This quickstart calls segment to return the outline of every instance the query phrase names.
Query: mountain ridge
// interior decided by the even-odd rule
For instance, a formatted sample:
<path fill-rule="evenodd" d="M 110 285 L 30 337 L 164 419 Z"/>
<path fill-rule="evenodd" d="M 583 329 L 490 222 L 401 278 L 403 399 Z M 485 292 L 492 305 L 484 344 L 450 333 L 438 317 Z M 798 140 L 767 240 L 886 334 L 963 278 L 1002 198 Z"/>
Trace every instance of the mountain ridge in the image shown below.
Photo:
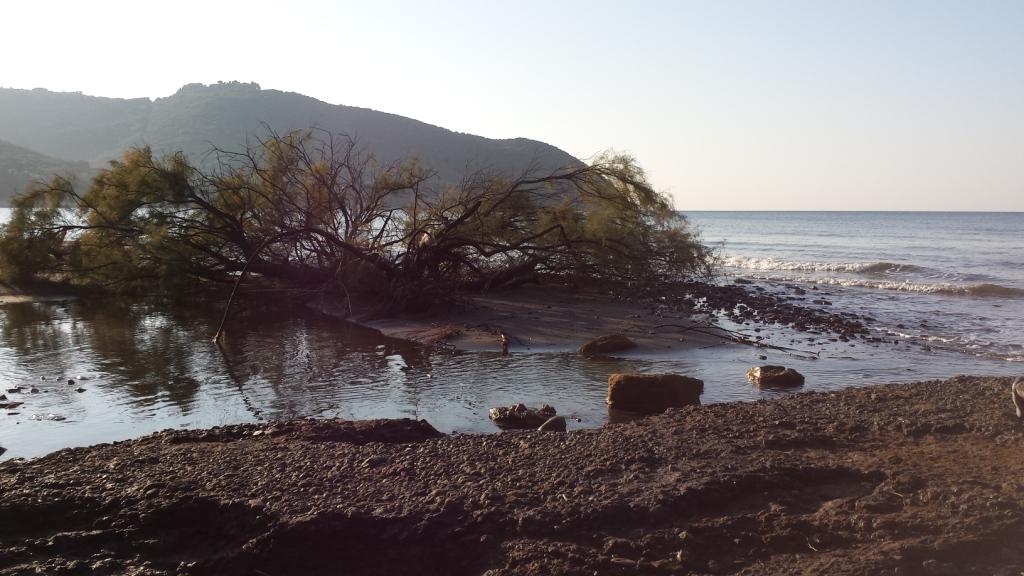
<path fill-rule="evenodd" d="M 91 177 L 93 171 L 86 162 L 70 162 L 49 156 L 28 148 L 18 146 L 0 138 L 0 204 L 6 204 L 10 196 L 20 192 L 33 183 L 47 181 L 54 175 L 69 176 L 82 180 Z"/>
<path fill-rule="evenodd" d="M 334 134 L 345 134 L 355 138 L 359 146 L 386 163 L 416 155 L 423 166 L 436 170 L 442 183 L 455 183 L 468 173 L 480 169 L 493 169 L 515 175 L 532 168 L 535 172 L 549 172 L 581 162 L 577 158 L 550 144 L 526 138 L 493 139 L 455 131 L 396 114 L 365 108 L 328 103 L 311 96 L 261 87 L 256 83 L 224 82 L 213 84 L 188 83 L 167 97 L 122 99 L 40 89 L 0 88 L 0 139 L 57 159 L 88 162 L 94 168 L 103 167 L 129 147 L 149 145 L 158 153 L 181 151 L 200 162 L 213 147 L 240 151 L 251 137 L 266 134 L 266 127 L 279 133 L 315 127 Z"/>

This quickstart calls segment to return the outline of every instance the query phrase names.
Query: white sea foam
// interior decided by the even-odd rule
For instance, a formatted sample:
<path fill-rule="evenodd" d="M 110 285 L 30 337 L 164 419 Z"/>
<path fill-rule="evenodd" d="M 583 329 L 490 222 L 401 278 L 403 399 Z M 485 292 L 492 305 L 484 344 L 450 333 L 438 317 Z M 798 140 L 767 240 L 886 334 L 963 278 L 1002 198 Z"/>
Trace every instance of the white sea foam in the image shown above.
<path fill-rule="evenodd" d="M 867 279 L 853 278 L 817 277 L 812 278 L 783 275 L 762 275 L 754 274 L 752 278 L 774 282 L 809 282 L 813 284 L 872 289 L 929 294 L 960 296 L 1008 298 L 1024 298 L 1024 289 L 1017 288 L 988 283 L 971 284 L 935 283 L 905 281 L 873 280 Z"/>
<path fill-rule="evenodd" d="M 790 261 L 766 258 L 735 256 L 723 258 L 723 266 L 751 270 L 766 271 L 770 270 L 787 271 L 814 272 L 876 273 L 919 272 L 927 271 L 924 268 L 910 264 L 886 262 L 830 262 Z"/>

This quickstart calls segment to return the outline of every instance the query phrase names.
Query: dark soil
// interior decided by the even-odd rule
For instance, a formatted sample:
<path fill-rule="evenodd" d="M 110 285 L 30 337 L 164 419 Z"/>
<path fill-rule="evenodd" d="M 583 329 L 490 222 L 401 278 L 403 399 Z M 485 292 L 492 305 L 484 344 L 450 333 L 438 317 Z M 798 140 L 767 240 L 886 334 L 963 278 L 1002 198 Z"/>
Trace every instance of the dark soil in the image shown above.
<path fill-rule="evenodd" d="M 959 378 L 951 380 L 794 395 L 775 401 L 690 407 L 632 423 L 569 433 L 518 432 L 489 435 L 440 436 L 424 423 L 410 421 L 305 421 L 159 433 L 138 440 L 63 451 L 31 461 L 0 463 L 0 574 L 455 574 L 764 574 L 1017 575 L 1024 567 L 1024 429 L 1013 415 L 1008 379 Z"/>

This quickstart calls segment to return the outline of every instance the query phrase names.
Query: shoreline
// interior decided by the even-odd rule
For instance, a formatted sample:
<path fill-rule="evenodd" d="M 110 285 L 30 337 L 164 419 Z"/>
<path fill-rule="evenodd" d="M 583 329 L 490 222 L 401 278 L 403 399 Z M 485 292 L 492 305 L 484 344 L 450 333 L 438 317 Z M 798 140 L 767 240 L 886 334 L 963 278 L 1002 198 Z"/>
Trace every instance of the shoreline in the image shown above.
<path fill-rule="evenodd" d="M 715 344 L 730 338 L 726 332 L 709 327 L 692 318 L 690 311 L 665 304 L 658 306 L 652 302 L 628 301 L 592 290 L 573 290 L 560 286 L 522 286 L 514 290 L 487 295 L 472 295 L 458 308 L 446 313 L 357 321 L 361 325 L 377 330 L 386 336 L 426 346 L 446 346 L 459 351 L 500 351 L 500 333 L 509 337 L 509 353 L 536 352 L 574 352 L 584 343 L 594 338 L 611 334 L 623 334 L 636 343 L 636 348 L 615 353 L 615 356 L 627 357 L 639 354 L 661 353 Z M 675 329 L 658 333 L 649 328 L 655 324 L 674 324 Z M 694 332 L 693 328 L 703 328 L 703 332 Z"/>
<path fill-rule="evenodd" d="M 1024 500 L 1023 425 L 1014 417 L 1007 378 L 959 377 L 947 380 L 797 394 L 776 400 L 689 407 L 629 423 L 566 433 L 528 432 L 443 436 L 414 421 L 363 422 L 312 420 L 162 432 L 131 441 L 64 450 L 34 460 L 0 462 L 0 574 L 43 572 L 171 574 L 329 574 L 343 568 L 350 574 L 422 573 L 471 574 L 628 574 L 632 573 L 745 574 L 1012 574 L 1024 567 Z"/>
<path fill-rule="evenodd" d="M 82 312 L 107 304 L 87 299 L 72 304 L 12 304 L 10 321 L 31 322 L 11 334 L 36 337 L 36 324 L 71 347 L 59 365 L 42 364 L 8 382 L 25 390 L 8 396 L 8 401 L 25 403 L 0 414 L 0 443 L 10 450 L 0 458 L 37 457 L 65 447 L 124 440 L 170 427 L 199 429 L 217 425 L 315 416 L 357 419 L 424 417 L 445 433 L 495 432 L 487 416 L 489 408 L 523 403 L 529 406 L 553 405 L 568 421 L 569 429 L 596 428 L 610 421 L 605 404 L 607 375 L 620 372 L 657 372 L 681 374 L 706 381 L 702 404 L 775 398 L 803 391 L 825 391 L 854 386 L 946 378 L 955 374 L 1016 375 L 1015 366 L 910 350 L 879 333 L 858 331 L 875 320 L 807 307 L 808 300 L 828 295 L 809 291 L 803 302 L 784 292 L 743 280 L 724 285 L 679 284 L 658 289 L 570 289 L 556 284 L 465 298 L 459 306 L 439 315 L 366 322 L 369 330 L 348 322 L 341 327 L 333 317 L 307 314 L 303 304 L 264 323 L 269 304 L 258 299 L 242 307 L 223 349 L 212 345 L 201 325 L 219 319 L 220 308 L 212 305 L 209 317 L 159 303 L 141 308 L 131 323 L 97 312 L 95 318 Z M 173 392 L 183 386 L 182 397 L 155 396 L 156 409 L 144 414 L 132 410 L 122 426 L 109 427 L 104 422 L 127 413 L 117 407 L 135 401 L 132 380 L 94 369 L 75 368 L 78 342 L 90 349 L 97 330 L 126 330 L 127 348 L 106 350 L 116 365 L 156 351 L 151 345 L 133 343 L 144 318 L 174 319 L 177 312 L 185 312 L 183 324 L 170 324 L 176 345 L 158 351 L 178 358 L 175 370 L 155 372 L 146 384 Z M 794 390 L 763 389 L 750 384 L 744 374 L 757 365 L 784 365 L 806 375 L 806 385 Z M 634 349 L 596 357 L 579 356 L 576 349 L 589 339 L 615 332 L 624 333 L 640 344 Z M 311 346 L 294 372 L 291 352 L 265 347 L 267 342 L 308 338 Z M 74 342 L 64 334 L 64 319 L 81 319 Z M 68 379 L 87 380 L 84 394 L 60 385 Z M 511 354 L 501 355 L 498 332 L 509 335 Z M 126 363 L 121 368 L 149 375 L 155 368 Z M 296 311 L 304 318 L 292 327 L 289 320 Z M 729 330 L 709 327 L 711 319 Z M 278 380 L 256 377 L 278 373 Z M 58 309 L 49 321 L 47 309 Z"/>
<path fill-rule="evenodd" d="M 687 282 L 634 291 L 620 287 L 573 289 L 558 285 L 526 286 L 486 295 L 469 295 L 454 309 L 439 312 L 364 320 L 349 317 L 345 320 L 376 330 L 385 336 L 425 346 L 475 352 L 500 350 L 500 334 L 509 338 L 509 352 L 574 352 L 588 340 L 612 334 L 623 334 L 636 343 L 636 347 L 614 354 L 623 358 L 670 353 L 710 347 L 726 343 L 738 343 L 760 348 L 772 348 L 768 341 L 773 331 L 784 326 L 793 326 L 796 332 L 808 334 L 831 334 L 844 342 L 867 337 L 868 331 L 861 316 L 837 314 L 795 303 L 765 292 L 763 288 L 743 279 L 734 284 L 718 285 L 701 282 Z M 712 319 L 717 315 L 740 326 L 750 324 L 750 332 L 726 329 Z M 327 316 L 342 317 L 335 310 L 311 303 L 310 308 Z"/>

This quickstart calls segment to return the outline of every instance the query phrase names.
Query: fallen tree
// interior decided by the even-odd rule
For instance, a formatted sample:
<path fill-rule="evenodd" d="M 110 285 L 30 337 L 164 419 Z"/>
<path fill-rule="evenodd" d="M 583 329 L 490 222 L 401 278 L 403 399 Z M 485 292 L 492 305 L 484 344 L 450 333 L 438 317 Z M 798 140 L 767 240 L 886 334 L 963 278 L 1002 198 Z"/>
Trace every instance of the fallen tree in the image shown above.
<path fill-rule="evenodd" d="M 390 312 L 421 307 L 461 291 L 504 288 L 546 277 L 577 283 L 601 279 L 640 283 L 709 274 L 713 257 L 664 195 L 655 191 L 631 156 L 608 154 L 546 175 L 527 170 L 515 178 L 486 170 L 470 174 L 458 185 L 438 185 L 433 173 L 412 160 L 386 166 L 363 154 L 352 139 L 312 130 L 262 137 L 240 152 L 213 150 L 213 168 L 199 168 L 180 153 L 157 158 L 149 148 L 132 149 L 97 175 L 83 193 L 66 177 L 35 185 L 14 200 L 12 216 L 0 236 L 0 268 L 7 279 L 60 278 L 85 287 L 109 291 L 185 293 L 201 285 L 265 286 L 350 298 L 351 294 L 372 295 L 378 305 Z"/>

